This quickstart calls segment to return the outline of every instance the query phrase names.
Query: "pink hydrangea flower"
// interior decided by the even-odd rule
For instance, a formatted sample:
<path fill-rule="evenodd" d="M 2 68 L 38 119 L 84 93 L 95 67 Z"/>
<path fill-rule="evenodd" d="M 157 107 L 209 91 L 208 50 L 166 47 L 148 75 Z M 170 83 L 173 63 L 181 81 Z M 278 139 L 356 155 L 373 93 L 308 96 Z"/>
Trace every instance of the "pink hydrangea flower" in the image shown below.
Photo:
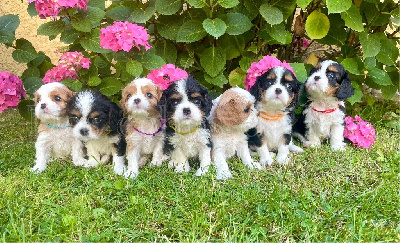
<path fill-rule="evenodd" d="M 51 17 L 56 18 L 60 12 L 66 9 L 71 8 L 76 8 L 83 9 L 87 10 L 87 4 L 88 0 L 28 0 L 28 3 L 35 2 L 35 7 L 38 13 L 40 18 L 42 18 Z"/>
<path fill-rule="evenodd" d="M 375 136 L 376 136 L 374 127 L 369 123 L 362 120 L 359 116 L 355 116 L 355 118 L 350 117 L 346 117 L 345 119 L 345 123 L 344 134 L 343 132 L 344 137 L 348 139 L 357 147 L 367 148 L 369 149 L 374 142 L 375 140 Z"/>
<path fill-rule="evenodd" d="M 22 81 L 15 75 L 9 73 L 5 71 L 1 72 L 0 73 L 0 113 L 1 113 L 6 109 L 11 107 L 15 107 L 19 104 L 18 103 L 21 98 L 26 96 L 26 93 L 23 87 Z"/>
<path fill-rule="evenodd" d="M 310 45 L 309 41 L 305 38 L 301 38 L 302 42 L 303 49 L 304 48 L 305 48 L 309 46 Z"/>
<path fill-rule="evenodd" d="M 295 76 L 295 74 L 291 66 L 285 61 L 282 62 L 275 57 L 273 56 L 264 56 L 260 61 L 252 63 L 250 68 L 247 71 L 247 75 L 244 81 L 245 86 L 246 90 L 250 90 L 250 89 L 255 83 L 257 78 L 269 70 L 270 69 L 279 66 L 286 68 L 292 72 Z"/>
<path fill-rule="evenodd" d="M 78 52 L 65 52 L 60 58 L 59 64 L 55 67 L 47 71 L 43 80 L 44 83 L 59 82 L 66 78 L 70 78 L 77 79 L 77 73 L 81 68 L 89 69 L 91 63 L 89 58 L 85 58 L 82 53 Z"/>
<path fill-rule="evenodd" d="M 150 72 L 147 76 L 148 79 L 150 79 L 163 90 L 167 89 L 169 85 L 176 81 L 183 79 L 187 79 L 188 75 L 186 71 L 176 67 L 175 66 L 174 64 L 165 64 L 167 65 L 163 65 L 160 69 L 155 69 Z"/>
<path fill-rule="evenodd" d="M 134 46 L 140 50 L 140 46 L 144 46 L 146 50 L 150 49 L 151 47 L 148 42 L 148 35 L 146 30 L 141 26 L 126 21 L 124 22 L 114 22 L 112 26 L 108 26 L 101 29 L 100 40 L 100 46 L 106 49 L 110 49 L 114 51 L 125 50 L 123 51 L 129 52 Z"/>

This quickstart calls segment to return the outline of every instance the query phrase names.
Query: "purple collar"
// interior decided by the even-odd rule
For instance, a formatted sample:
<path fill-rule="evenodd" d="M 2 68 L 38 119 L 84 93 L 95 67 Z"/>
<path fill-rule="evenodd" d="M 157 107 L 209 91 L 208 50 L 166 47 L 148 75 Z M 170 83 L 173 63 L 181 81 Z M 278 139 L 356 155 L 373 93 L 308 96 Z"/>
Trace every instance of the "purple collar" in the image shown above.
<path fill-rule="evenodd" d="M 163 120 L 160 118 L 159 120 L 161 124 L 157 131 L 153 133 L 146 133 L 141 131 L 135 127 L 133 125 L 134 130 L 141 134 L 143 134 L 149 136 L 154 136 L 160 132 L 161 132 L 164 124 Z"/>

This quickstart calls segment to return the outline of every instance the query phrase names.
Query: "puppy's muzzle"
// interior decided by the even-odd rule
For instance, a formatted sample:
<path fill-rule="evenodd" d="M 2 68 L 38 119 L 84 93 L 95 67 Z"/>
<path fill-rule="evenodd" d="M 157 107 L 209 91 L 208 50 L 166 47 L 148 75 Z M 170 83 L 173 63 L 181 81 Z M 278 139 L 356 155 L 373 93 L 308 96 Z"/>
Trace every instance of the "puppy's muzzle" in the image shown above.
<path fill-rule="evenodd" d="M 282 93 L 282 89 L 278 88 L 276 88 L 275 93 L 278 95 Z"/>
<path fill-rule="evenodd" d="M 81 129 L 80 130 L 80 134 L 83 136 L 88 136 L 89 132 L 89 130 L 85 128 Z"/>
<path fill-rule="evenodd" d="M 134 103 L 137 104 L 139 104 L 141 101 L 141 99 L 137 98 L 135 100 L 134 98 Z"/>
<path fill-rule="evenodd" d="M 46 108 L 46 104 L 44 103 L 42 103 L 40 107 L 42 108 L 40 109 L 45 109 Z"/>
<path fill-rule="evenodd" d="M 183 108 L 183 113 L 185 116 L 189 116 L 191 113 L 191 112 L 190 108 Z"/>
<path fill-rule="evenodd" d="M 322 78 L 320 76 L 316 76 L 315 75 L 314 80 L 317 81 Z"/>

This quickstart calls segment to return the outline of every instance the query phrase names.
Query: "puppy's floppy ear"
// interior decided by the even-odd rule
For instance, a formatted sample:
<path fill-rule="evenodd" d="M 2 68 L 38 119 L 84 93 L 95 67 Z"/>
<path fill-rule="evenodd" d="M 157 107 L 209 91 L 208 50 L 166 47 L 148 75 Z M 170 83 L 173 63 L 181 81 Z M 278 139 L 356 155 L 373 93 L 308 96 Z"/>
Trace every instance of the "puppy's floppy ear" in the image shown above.
<path fill-rule="evenodd" d="M 255 83 L 250 89 L 250 94 L 254 96 L 256 100 L 257 101 L 261 101 L 262 89 L 261 85 L 262 81 L 260 77 L 257 77 L 257 79 Z"/>
<path fill-rule="evenodd" d="M 110 128 L 112 133 L 117 133 L 120 129 L 120 122 L 122 122 L 123 118 L 123 112 L 121 108 L 120 108 L 114 103 L 110 101 L 109 108 L 109 121 Z"/>
<path fill-rule="evenodd" d="M 162 118 L 165 119 L 167 118 L 167 100 L 169 96 L 169 89 L 167 89 L 163 91 L 160 99 L 157 105 L 157 107 Z"/>
<path fill-rule="evenodd" d="M 212 108 L 212 100 L 209 94 L 207 89 L 202 86 L 200 86 L 201 88 L 201 92 L 204 98 L 204 110 L 206 118 L 208 115 L 209 117 L 210 112 Z"/>
<path fill-rule="evenodd" d="M 336 97 L 340 100 L 345 100 L 349 98 L 353 95 L 355 90 L 354 89 L 351 84 L 351 82 L 348 73 L 343 68 L 343 74 L 340 87 L 339 88 L 336 94 Z"/>
<path fill-rule="evenodd" d="M 301 96 L 301 91 L 302 83 L 298 81 L 297 82 L 297 78 L 296 80 L 295 87 L 293 89 L 294 95 L 293 104 L 295 108 L 298 108 L 300 96 Z"/>
<path fill-rule="evenodd" d="M 126 95 L 125 90 L 126 89 L 122 90 L 122 96 L 120 100 L 120 105 L 123 111 L 123 112 L 127 112 L 126 103 Z"/>

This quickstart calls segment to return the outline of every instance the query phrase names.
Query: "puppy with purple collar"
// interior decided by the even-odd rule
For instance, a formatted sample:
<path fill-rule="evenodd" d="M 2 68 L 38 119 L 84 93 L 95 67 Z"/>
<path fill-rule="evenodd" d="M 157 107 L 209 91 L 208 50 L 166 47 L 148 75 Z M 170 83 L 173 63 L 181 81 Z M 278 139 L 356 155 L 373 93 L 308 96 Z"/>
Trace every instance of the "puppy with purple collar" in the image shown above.
<path fill-rule="evenodd" d="M 212 130 L 211 137 L 213 145 L 212 156 L 215 167 L 218 180 L 224 180 L 232 177 L 232 175 L 227 164 L 227 160 L 236 154 L 246 166 L 252 169 L 256 168 L 261 170 L 261 165 L 251 158 L 246 132 L 256 126 L 258 122 L 257 111 L 254 106 L 255 99 L 247 90 L 236 87 L 226 91 L 216 99 L 213 102 L 213 106 L 209 118 Z"/>
<path fill-rule="evenodd" d="M 308 95 L 308 101 L 301 116 L 294 127 L 295 132 L 294 135 L 300 139 L 305 147 L 320 147 L 322 139 L 329 139 L 332 151 L 343 150 L 345 146 L 343 134 L 344 128 L 344 119 L 346 115 L 346 111 L 344 101 L 354 94 L 354 89 L 351 84 L 350 78 L 342 65 L 331 60 L 327 60 L 317 64 L 317 66 L 311 70 L 310 75 L 305 84 L 305 89 Z"/>
<path fill-rule="evenodd" d="M 256 99 L 255 107 L 258 111 L 258 124 L 256 128 L 248 131 L 249 145 L 257 150 L 262 165 L 266 164 L 271 165 L 274 161 L 269 151 L 277 151 L 276 160 L 279 164 L 287 164 L 289 160 L 288 156 L 290 151 L 302 152 L 302 149 L 292 144 L 292 127 L 294 120 L 296 106 L 297 108 L 300 91 L 300 85 L 293 72 L 286 68 L 281 66 L 276 66 L 263 74 L 257 78 L 255 84 L 250 88 L 250 92 Z"/>
<path fill-rule="evenodd" d="M 35 93 L 35 115 L 40 123 L 38 129 L 38 136 L 35 144 L 36 152 L 36 157 L 35 164 L 31 171 L 36 173 L 40 173 L 46 169 L 47 165 L 51 158 L 62 158 L 70 156 L 72 151 L 73 161 L 76 166 L 83 165 L 83 160 L 77 159 L 79 155 L 72 150 L 72 147 L 76 140 L 72 134 L 72 129 L 68 121 L 67 108 L 68 103 L 72 98 L 75 93 L 62 84 L 62 83 L 57 82 L 42 85 Z"/>
<path fill-rule="evenodd" d="M 175 168 L 175 173 L 188 172 L 190 169 L 188 158 L 199 158 L 200 162 L 200 168 L 196 171 L 195 176 L 203 176 L 208 170 L 211 160 L 210 154 L 212 145 L 211 143 L 210 126 L 208 120 L 206 119 L 210 112 L 212 106 L 212 102 L 207 90 L 198 83 L 199 82 L 190 76 L 186 79 L 177 81 L 172 83 L 168 88 L 164 90 L 160 101 L 158 105 L 159 110 L 162 117 L 167 120 L 165 134 L 163 150 L 165 154 L 170 155 L 170 161 L 169 166 Z"/>
<path fill-rule="evenodd" d="M 158 110 L 157 105 L 161 98 L 162 92 L 161 88 L 154 84 L 152 80 L 145 78 L 139 78 L 134 80 L 123 89 L 122 94 L 122 98 L 120 101 L 121 107 L 127 116 L 127 120 L 124 125 L 124 129 L 127 143 L 127 157 L 128 165 L 125 177 L 130 178 L 134 178 L 138 175 L 140 165 L 144 164 L 146 160 L 149 156 L 153 155 L 151 165 L 161 166 L 163 161 L 168 158 L 163 154 L 164 130 L 164 122 Z"/>

